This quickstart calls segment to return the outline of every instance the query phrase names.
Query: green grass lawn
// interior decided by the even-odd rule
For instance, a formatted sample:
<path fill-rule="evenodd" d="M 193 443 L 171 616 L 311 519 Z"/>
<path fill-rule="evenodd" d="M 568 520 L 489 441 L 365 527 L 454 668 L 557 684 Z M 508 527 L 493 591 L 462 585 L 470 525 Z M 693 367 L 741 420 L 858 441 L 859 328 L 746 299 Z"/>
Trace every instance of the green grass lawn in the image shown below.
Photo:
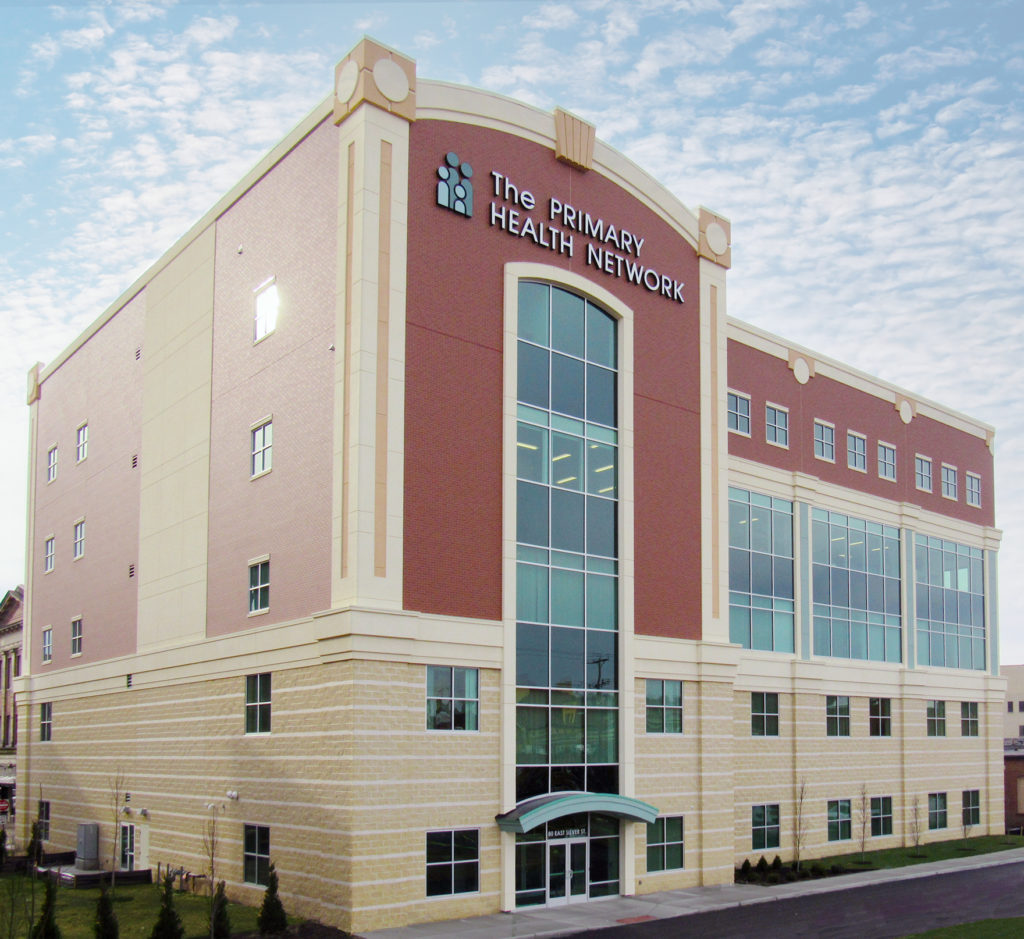
<path fill-rule="evenodd" d="M 1024 935 L 1024 917 L 984 920 L 971 923 L 937 929 L 913 935 L 905 939 L 1004 939 L 1008 936 L 1019 935 Z"/>
<path fill-rule="evenodd" d="M 1012 835 L 991 835 L 970 838 L 928 843 L 917 847 L 895 848 L 865 852 L 863 861 L 859 852 L 850 853 L 803 861 L 805 865 L 819 864 L 827 868 L 834 864 L 845 867 L 849 871 L 893 868 L 1024 847 L 1024 836 Z"/>
<path fill-rule="evenodd" d="M 113 907 L 118 920 L 121 939 L 147 939 L 156 921 L 160 902 L 161 888 L 156 885 L 117 886 Z M 57 923 L 65 939 L 92 939 L 95 914 L 99 892 L 98 888 L 76 890 L 62 885 L 58 890 Z M 9 935 L 9 917 L 13 898 L 21 926 L 13 931 L 13 935 L 24 935 L 24 913 L 20 912 L 30 900 L 31 885 L 26 879 L 15 875 L 0 877 L 0 936 Z M 186 939 L 201 939 L 209 936 L 209 897 L 175 892 L 175 905 L 184 926 Z M 232 933 L 255 933 L 258 909 L 229 903 L 229 913 Z M 45 892 L 42 882 L 36 882 L 36 909 L 37 915 Z"/>

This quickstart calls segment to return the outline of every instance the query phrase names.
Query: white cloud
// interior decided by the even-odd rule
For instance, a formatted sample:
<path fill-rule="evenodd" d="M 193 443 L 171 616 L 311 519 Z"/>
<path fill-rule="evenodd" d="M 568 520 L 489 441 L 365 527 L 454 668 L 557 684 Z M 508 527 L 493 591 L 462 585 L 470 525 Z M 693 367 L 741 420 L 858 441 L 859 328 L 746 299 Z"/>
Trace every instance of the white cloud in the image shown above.
<path fill-rule="evenodd" d="M 770 68 L 783 66 L 788 67 L 805 64 L 810 61 L 810 54 L 805 50 L 796 48 L 792 44 L 773 39 L 768 41 L 762 47 L 755 52 L 754 58 L 759 65 Z"/>
<path fill-rule="evenodd" d="M 852 29 L 859 29 L 875 18 L 875 14 L 866 3 L 861 0 L 854 9 L 844 14 L 843 20 L 846 27 Z"/>
<path fill-rule="evenodd" d="M 210 17 L 202 17 L 194 21 L 184 32 L 185 38 L 203 48 L 222 41 L 232 36 L 237 28 L 239 21 L 235 16 L 225 16 L 218 19 Z"/>
<path fill-rule="evenodd" d="M 580 19 L 573 7 L 567 4 L 552 4 L 542 5 L 539 10 L 527 14 L 522 21 L 525 28 L 540 30 L 565 29 L 577 23 Z"/>
<path fill-rule="evenodd" d="M 942 49 L 931 50 L 915 45 L 896 53 L 889 53 L 879 57 L 877 63 L 878 74 L 883 79 L 898 78 L 913 79 L 943 68 L 969 65 L 976 60 L 977 54 L 973 49 L 957 48 L 948 46 Z"/>

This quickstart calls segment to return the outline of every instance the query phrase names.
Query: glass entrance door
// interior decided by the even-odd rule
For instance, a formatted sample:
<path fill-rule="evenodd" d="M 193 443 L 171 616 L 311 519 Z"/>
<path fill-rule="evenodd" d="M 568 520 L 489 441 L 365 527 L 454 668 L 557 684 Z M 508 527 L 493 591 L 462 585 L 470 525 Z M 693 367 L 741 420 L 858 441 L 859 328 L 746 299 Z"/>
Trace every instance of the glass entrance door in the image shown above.
<path fill-rule="evenodd" d="M 587 877 L 588 844 L 586 840 L 548 841 L 548 894 L 547 901 L 549 905 L 558 905 L 587 899 L 588 890 Z"/>
<path fill-rule="evenodd" d="M 121 824 L 120 864 L 121 870 L 132 871 L 135 869 L 135 842 L 136 826 L 133 824 Z"/>

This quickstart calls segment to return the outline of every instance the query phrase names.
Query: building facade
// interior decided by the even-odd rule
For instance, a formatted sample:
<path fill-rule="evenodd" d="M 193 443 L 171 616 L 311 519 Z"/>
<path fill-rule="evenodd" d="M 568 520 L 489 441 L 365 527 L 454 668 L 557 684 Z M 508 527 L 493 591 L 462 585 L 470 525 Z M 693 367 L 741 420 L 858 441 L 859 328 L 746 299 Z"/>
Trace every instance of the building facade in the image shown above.
<path fill-rule="evenodd" d="M 50 848 L 73 848 L 79 822 L 98 822 L 107 865 L 203 868 L 206 824 L 218 819 L 217 873 L 235 897 L 255 903 L 273 861 L 288 908 L 352 931 L 728 881 L 744 858 L 811 857 L 850 851 L 862 823 L 878 848 L 1003 828 L 996 570 L 991 427 L 728 317 L 731 224 L 706 208 L 694 213 L 567 111 L 545 112 L 486 92 L 418 79 L 413 61 L 366 39 L 336 67 L 335 91 L 56 360 L 29 373 L 32 430 L 26 671 L 19 785 L 48 823 Z"/>

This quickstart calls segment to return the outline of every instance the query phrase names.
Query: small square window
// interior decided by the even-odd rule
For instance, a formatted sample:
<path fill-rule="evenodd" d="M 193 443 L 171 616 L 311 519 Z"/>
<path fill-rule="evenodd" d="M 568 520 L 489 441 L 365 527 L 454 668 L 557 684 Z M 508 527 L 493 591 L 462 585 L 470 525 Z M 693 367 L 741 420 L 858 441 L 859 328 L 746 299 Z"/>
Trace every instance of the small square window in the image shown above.
<path fill-rule="evenodd" d="M 244 829 L 243 858 L 243 874 L 244 882 L 262 886 L 266 886 L 269 880 L 270 854 L 270 828 L 266 826 L 245 824 Z"/>
<path fill-rule="evenodd" d="M 272 433 L 273 427 L 272 420 L 267 420 L 251 429 L 251 477 L 255 477 L 270 471 L 272 467 Z"/>
<path fill-rule="evenodd" d="M 871 837 L 891 835 L 893 831 L 892 806 L 892 797 L 872 797 L 870 802 L 871 818 Z"/>
<path fill-rule="evenodd" d="M 827 736 L 850 736 L 850 709 L 848 696 L 826 696 L 826 722 Z"/>
<path fill-rule="evenodd" d="M 271 729 L 271 673 L 246 675 L 245 691 L 246 695 L 245 706 L 245 734 L 251 734 L 269 733 Z"/>
<path fill-rule="evenodd" d="M 45 742 L 52 740 L 52 702 L 44 702 L 40 704 L 40 740 Z"/>
<path fill-rule="evenodd" d="M 967 471 L 966 476 L 966 501 L 969 506 L 978 507 L 980 508 L 982 503 L 981 494 L 981 479 L 979 475 Z"/>
<path fill-rule="evenodd" d="M 255 290 L 254 342 L 258 342 L 274 331 L 279 313 L 279 297 L 276 283 L 272 277 Z"/>
<path fill-rule="evenodd" d="M 779 706 L 777 693 L 763 693 L 753 692 L 751 696 L 751 732 L 753 736 L 779 736 Z"/>
<path fill-rule="evenodd" d="M 81 520 L 75 523 L 73 531 L 73 558 L 78 559 L 84 556 L 85 546 L 85 521 Z"/>
<path fill-rule="evenodd" d="M 81 462 L 86 459 L 88 452 L 88 424 L 83 424 L 77 428 L 76 435 L 76 461 Z"/>
<path fill-rule="evenodd" d="M 441 896 L 477 892 L 479 888 L 479 830 L 455 830 L 451 831 L 430 831 L 426 833 L 426 896 Z"/>
<path fill-rule="evenodd" d="M 249 614 L 269 611 L 269 559 L 249 564 Z"/>
<path fill-rule="evenodd" d="M 814 454 L 816 458 L 833 463 L 835 459 L 835 431 L 833 426 L 815 419 L 814 426 Z"/>
<path fill-rule="evenodd" d="M 39 840 L 46 841 L 50 839 L 51 804 L 48 800 L 39 800 L 37 804 L 37 828 Z"/>
<path fill-rule="evenodd" d="M 878 474 L 880 478 L 892 480 L 896 480 L 896 448 L 886 443 L 879 442 L 878 447 Z"/>
<path fill-rule="evenodd" d="M 891 700 L 886 698 L 870 698 L 869 703 L 869 728 L 870 736 L 891 736 Z"/>
<path fill-rule="evenodd" d="M 678 680 L 658 680 L 646 679 L 646 733 L 668 733 L 681 734 L 683 730 L 683 715 L 682 682 Z"/>
<path fill-rule="evenodd" d="M 942 497 L 954 500 L 958 500 L 958 489 L 957 468 L 944 464 L 941 468 L 942 492 Z"/>
<path fill-rule="evenodd" d="M 765 429 L 767 442 L 781 447 L 788 448 L 788 409 L 766 403 L 766 425 Z"/>
<path fill-rule="evenodd" d="M 930 793 L 928 797 L 929 813 L 928 824 L 929 830 L 947 829 L 947 800 L 946 793 Z"/>
<path fill-rule="evenodd" d="M 734 392 L 728 391 L 727 396 L 728 430 L 747 436 L 750 436 L 750 400 L 748 396 Z"/>
<path fill-rule="evenodd" d="M 751 843 L 753 851 L 780 847 L 780 813 L 778 804 L 752 805 Z"/>
<path fill-rule="evenodd" d="M 55 557 L 55 540 L 53 536 L 49 536 L 44 543 L 44 563 L 43 568 L 45 573 L 53 572 Z"/>
<path fill-rule="evenodd" d="M 961 736 L 979 737 L 979 714 L 977 702 L 961 702 Z"/>
<path fill-rule="evenodd" d="M 980 825 L 980 790 L 967 790 L 962 792 L 962 824 L 965 828 Z"/>
<path fill-rule="evenodd" d="M 851 840 L 852 834 L 851 803 L 850 799 L 828 800 L 828 821 L 827 825 L 829 841 Z"/>
<path fill-rule="evenodd" d="M 76 618 L 71 621 L 71 655 L 76 656 L 82 654 L 83 636 L 82 622 L 81 618 Z"/>
<path fill-rule="evenodd" d="M 932 492 L 932 462 L 930 458 L 918 455 L 915 458 L 915 485 L 918 490 Z"/>
<path fill-rule="evenodd" d="M 47 627 L 42 630 L 42 644 L 41 648 L 42 654 L 42 662 L 45 664 L 52 661 L 53 649 L 52 627 Z"/>
<path fill-rule="evenodd" d="M 658 817 L 655 822 L 647 824 L 647 872 L 651 873 L 660 871 L 684 869 L 684 818 L 680 816 Z"/>
<path fill-rule="evenodd" d="M 847 433 L 847 445 L 848 467 L 857 471 L 866 472 L 866 438 L 862 435 L 852 431 Z"/>
<path fill-rule="evenodd" d="M 57 478 L 58 462 L 58 447 L 55 445 L 47 451 L 47 463 L 46 478 L 48 483 L 52 482 Z"/>
<path fill-rule="evenodd" d="M 426 725 L 428 730 L 478 731 L 479 698 L 478 681 L 478 670 L 474 668 L 439 666 L 427 666 Z"/>
<path fill-rule="evenodd" d="M 945 701 L 932 700 L 927 702 L 927 736 L 946 736 Z"/>

